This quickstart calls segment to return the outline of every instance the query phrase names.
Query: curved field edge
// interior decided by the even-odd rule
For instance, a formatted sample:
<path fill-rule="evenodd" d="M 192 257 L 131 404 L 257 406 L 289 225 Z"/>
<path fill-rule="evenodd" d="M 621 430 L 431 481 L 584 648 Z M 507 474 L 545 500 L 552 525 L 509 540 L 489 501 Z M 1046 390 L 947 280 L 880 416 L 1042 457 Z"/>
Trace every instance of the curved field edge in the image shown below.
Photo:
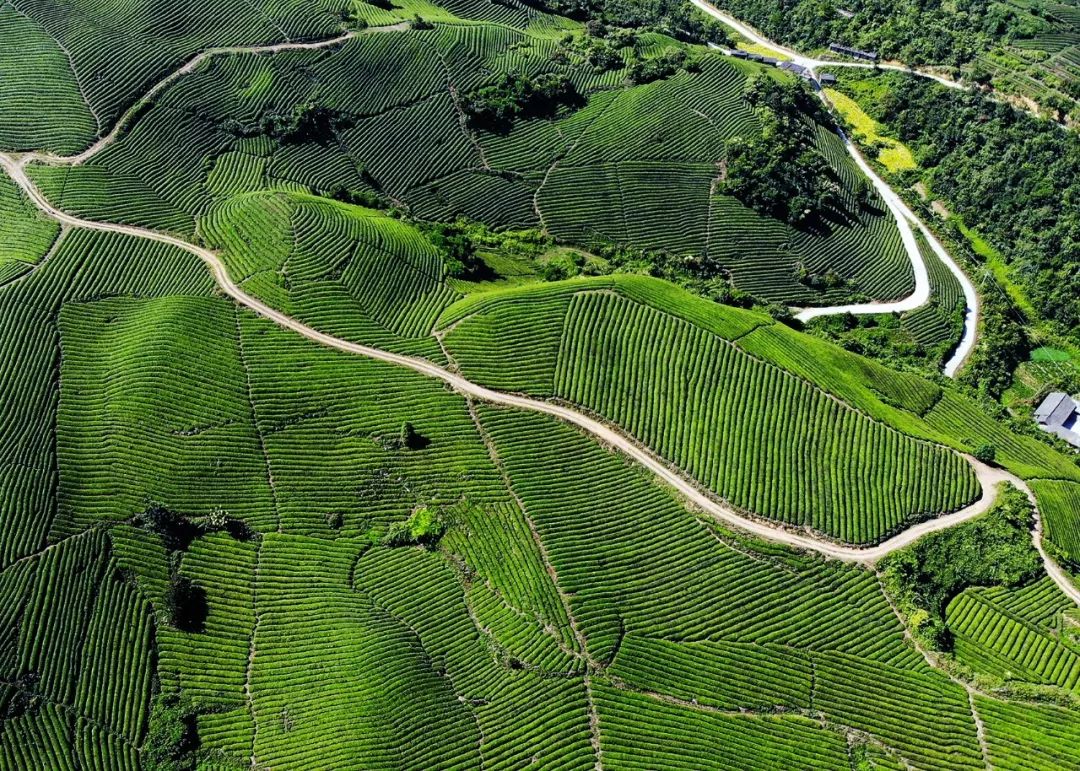
<path fill-rule="evenodd" d="M 539 303 L 518 301 L 463 320 L 441 339 L 449 355 L 467 377 L 503 391 L 522 392 L 579 406 L 615 424 L 735 508 L 795 527 L 806 527 L 841 541 L 860 544 L 877 542 L 913 522 L 964 508 L 980 494 L 973 469 L 958 453 L 912 439 L 865 417 L 800 379 L 731 345 L 730 341 L 607 289 L 556 294 Z"/>
<path fill-rule="evenodd" d="M 754 129 L 753 111 L 741 101 L 739 86 L 757 67 L 704 54 L 702 71 L 626 88 L 609 72 L 600 77 L 585 67 L 554 67 L 543 55 L 556 47 L 549 33 L 516 32 L 492 25 L 450 25 L 431 31 L 355 34 L 309 59 L 297 59 L 302 51 L 267 57 L 222 56 L 178 79 L 148 101 L 118 140 L 72 158 L 40 157 L 56 165 L 33 169 L 36 179 L 60 205 L 89 218 L 138 224 L 188 236 L 217 193 L 216 180 L 252 185 L 251 174 L 273 175 L 279 187 L 328 189 L 334 181 L 364 187 L 356 172 L 362 167 L 395 199 L 408 202 L 424 219 L 448 219 L 461 213 L 499 227 L 543 225 L 560 238 L 581 242 L 597 237 L 642 248 L 704 254 L 729 266 L 741 286 L 810 306 L 844 298 L 851 290 L 813 290 L 796 279 L 799 264 L 818 275 L 832 270 L 848 276 L 873 296 L 892 297 L 906 293 L 913 277 L 895 225 L 886 211 L 859 214 L 855 221 L 822 234 L 799 231 L 710 192 L 725 138 Z M 556 121 L 526 121 L 505 136 L 462 128 L 443 68 L 462 93 L 478 84 L 475 75 L 461 70 L 478 56 L 493 68 L 541 69 L 567 73 L 597 102 Z M 325 100 L 357 125 L 342 132 L 344 143 L 296 144 L 272 159 L 259 156 L 252 138 L 231 136 L 223 127 L 235 116 L 287 109 L 297 99 Z M 344 58 L 358 66 L 393 67 L 413 75 L 388 85 L 378 97 L 341 77 Z M 678 194 L 693 204 L 694 221 L 674 230 L 659 205 L 673 168 L 679 168 Z M 820 146 L 846 187 L 859 175 L 836 137 L 821 130 Z M 322 72 L 336 85 L 325 92 L 299 93 L 288 69 L 301 63 Z M 389 145 L 385 138 L 403 133 L 408 147 Z M 488 204 L 490 197 L 508 202 L 502 214 Z M 512 40 L 513 58 L 506 62 L 502 49 Z M 660 133 L 668 139 L 658 148 L 650 137 Z M 522 147 L 527 141 L 543 148 L 532 154 Z M 772 290 L 784 281 L 783 297 Z M 212 168 L 213 185 L 202 172 Z M 667 38 L 659 48 L 678 45 Z"/>
<path fill-rule="evenodd" d="M 450 337 L 465 320 L 494 314 L 501 308 L 513 308 L 520 319 L 530 319 L 530 304 L 540 312 L 546 304 L 565 303 L 575 293 L 610 291 L 655 310 L 675 316 L 753 356 L 789 372 L 871 418 L 913 438 L 944 445 L 969 454 L 982 442 L 996 446 L 998 464 L 1024 479 L 1062 479 L 1080 482 L 1080 465 L 1036 439 L 1012 432 L 987 415 L 980 404 L 953 385 L 933 383 L 916 375 L 896 371 L 820 339 L 795 331 L 763 314 L 714 303 L 657 279 L 626 274 L 499 290 L 467 296 L 445 309 L 436 323 L 436 334 Z M 509 324 L 506 333 L 515 333 Z"/>

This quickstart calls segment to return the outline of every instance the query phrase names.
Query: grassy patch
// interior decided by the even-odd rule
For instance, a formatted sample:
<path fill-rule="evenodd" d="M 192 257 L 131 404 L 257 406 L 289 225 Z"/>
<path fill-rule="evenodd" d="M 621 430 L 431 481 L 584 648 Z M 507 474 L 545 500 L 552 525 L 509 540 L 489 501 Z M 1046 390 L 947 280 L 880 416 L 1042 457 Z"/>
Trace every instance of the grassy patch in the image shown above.
<path fill-rule="evenodd" d="M 866 114 L 855 100 L 834 89 L 825 89 L 828 98 L 845 119 L 862 138 L 863 142 L 878 148 L 877 158 L 887 170 L 894 173 L 918 168 L 910 149 L 901 142 L 893 138 L 882 135 L 880 126 L 872 117 Z"/>
<path fill-rule="evenodd" d="M 737 41 L 735 45 L 737 49 L 763 56 L 768 56 L 781 61 L 785 61 L 790 60 L 790 57 L 771 47 L 739 38 L 736 34 L 731 36 Z"/>
<path fill-rule="evenodd" d="M 1039 362 L 1069 362 L 1072 358 L 1069 352 L 1047 346 L 1042 346 L 1031 351 L 1030 357 L 1032 361 Z"/>
<path fill-rule="evenodd" d="M 994 276 L 997 282 L 1003 287 L 1014 304 L 1018 307 L 1030 318 L 1038 318 L 1034 308 L 1020 284 L 1014 280 L 1011 266 L 1007 264 L 1003 256 L 987 241 L 978 232 L 964 224 L 959 218 L 954 218 L 954 222 L 967 240 L 975 253 L 984 260 L 986 266 Z"/>

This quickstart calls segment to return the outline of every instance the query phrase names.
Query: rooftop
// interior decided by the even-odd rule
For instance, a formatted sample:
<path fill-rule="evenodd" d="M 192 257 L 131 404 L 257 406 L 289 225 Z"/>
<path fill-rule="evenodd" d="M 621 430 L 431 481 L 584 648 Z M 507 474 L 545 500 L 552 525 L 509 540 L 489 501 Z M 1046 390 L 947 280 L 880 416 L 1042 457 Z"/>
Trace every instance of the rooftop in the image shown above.
<path fill-rule="evenodd" d="M 1060 392 L 1053 392 L 1047 396 L 1035 411 L 1035 418 L 1038 424 L 1045 430 L 1058 436 L 1076 447 L 1080 447 L 1080 404 L 1066 393 Z"/>
<path fill-rule="evenodd" d="M 836 52 L 843 53 L 858 58 L 868 59 L 873 61 L 877 60 L 878 56 L 876 52 L 866 51 L 858 49 L 834 42 L 829 43 L 829 49 Z"/>

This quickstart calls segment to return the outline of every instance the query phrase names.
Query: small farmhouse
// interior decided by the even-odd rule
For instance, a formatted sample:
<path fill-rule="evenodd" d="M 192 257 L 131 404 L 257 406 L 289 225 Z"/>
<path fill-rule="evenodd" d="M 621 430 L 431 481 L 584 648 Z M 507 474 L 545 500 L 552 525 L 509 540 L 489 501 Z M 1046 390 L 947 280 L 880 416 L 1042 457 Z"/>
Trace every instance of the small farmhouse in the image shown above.
<path fill-rule="evenodd" d="M 1041 428 L 1060 437 L 1080 449 L 1080 406 L 1075 399 L 1062 392 L 1055 392 L 1048 395 L 1038 407 L 1035 412 L 1035 419 Z"/>
<path fill-rule="evenodd" d="M 833 42 L 829 44 L 829 49 L 834 52 L 855 58 L 869 61 L 876 62 L 879 55 L 875 52 L 864 51 Z"/>

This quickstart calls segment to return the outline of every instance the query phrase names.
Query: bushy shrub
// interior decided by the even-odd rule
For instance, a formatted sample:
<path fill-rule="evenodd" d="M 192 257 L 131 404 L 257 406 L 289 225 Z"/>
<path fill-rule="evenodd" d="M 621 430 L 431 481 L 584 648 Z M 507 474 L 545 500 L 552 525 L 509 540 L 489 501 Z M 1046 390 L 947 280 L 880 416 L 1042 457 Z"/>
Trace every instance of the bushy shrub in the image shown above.
<path fill-rule="evenodd" d="M 148 530 L 159 535 L 167 551 L 185 551 L 193 540 L 202 534 L 203 529 L 185 517 L 158 504 L 152 504 L 141 514 L 135 518 L 136 523 Z"/>
<path fill-rule="evenodd" d="M 417 450 L 427 448 L 431 443 L 431 439 L 419 433 L 411 422 L 406 422 L 402 424 L 398 442 L 400 447 L 411 450 Z"/>
<path fill-rule="evenodd" d="M 421 545 L 431 549 L 446 530 L 446 523 L 443 513 L 438 509 L 427 507 L 421 507 L 414 511 L 405 522 L 394 523 L 388 530 L 382 541 L 383 545 L 393 547 L 415 545 Z"/>
<path fill-rule="evenodd" d="M 985 443 L 981 444 L 975 449 L 973 454 L 976 459 L 984 463 L 992 463 L 995 461 L 996 453 L 996 447 L 992 444 Z"/>
<path fill-rule="evenodd" d="M 656 58 L 640 60 L 631 65 L 628 75 L 628 80 L 634 84 L 642 84 L 669 77 L 685 67 L 690 67 L 691 63 L 684 50 L 676 50 L 664 54 Z"/>
<path fill-rule="evenodd" d="M 351 126 L 352 120 L 337 110 L 311 102 L 305 102 L 294 106 L 292 110 L 286 113 L 272 112 L 265 115 L 255 124 L 242 123 L 234 119 L 226 120 L 222 128 L 238 137 L 268 136 L 282 143 L 316 142 L 325 143 L 335 138 L 338 132 Z"/>
<path fill-rule="evenodd" d="M 170 579 L 165 598 L 170 624 L 175 628 L 182 631 L 196 633 L 204 631 L 208 608 L 206 591 L 185 576 L 173 575 Z"/>
<path fill-rule="evenodd" d="M 388 209 L 391 202 L 374 190 L 364 189 L 352 189 L 341 183 L 336 183 L 327 192 L 328 197 L 341 202 L 373 209 Z"/>
<path fill-rule="evenodd" d="M 1033 510 L 1026 496 L 1014 487 L 1008 486 L 1000 492 L 998 500 L 988 513 L 968 523 L 923 537 L 911 546 L 887 556 L 880 564 L 884 583 L 914 632 L 923 642 L 939 650 L 950 650 L 951 636 L 945 624 L 944 611 L 950 599 L 969 586 L 1019 586 L 1041 571 L 1041 560 L 1031 541 L 1030 530 L 1033 525 Z"/>
<path fill-rule="evenodd" d="M 194 752 L 198 745 L 198 737 L 194 717 L 189 710 L 185 709 L 176 695 L 157 694 L 152 703 L 146 739 L 142 749 L 141 766 L 152 771 L 180 771 L 194 767 Z"/>

